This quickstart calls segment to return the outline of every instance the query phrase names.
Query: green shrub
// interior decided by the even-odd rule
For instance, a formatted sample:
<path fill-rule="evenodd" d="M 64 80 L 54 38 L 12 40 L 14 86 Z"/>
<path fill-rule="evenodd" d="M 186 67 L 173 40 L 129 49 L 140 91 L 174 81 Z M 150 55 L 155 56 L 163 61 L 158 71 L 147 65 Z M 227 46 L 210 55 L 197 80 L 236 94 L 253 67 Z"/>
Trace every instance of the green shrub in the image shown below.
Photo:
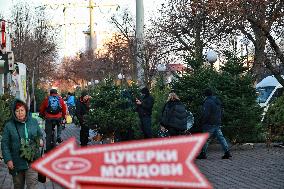
<path fill-rule="evenodd" d="M 282 96 L 278 98 L 271 104 L 270 105 L 266 114 L 264 123 L 265 123 L 266 126 L 269 126 L 270 131 L 273 136 L 272 140 L 280 141 L 284 141 L 284 95 L 282 95 Z"/>
<path fill-rule="evenodd" d="M 98 88 L 91 92 L 92 97 L 91 104 L 91 108 L 92 108 L 86 117 L 88 125 L 93 128 L 97 125 L 99 132 L 105 136 L 111 135 L 115 132 L 117 134 L 122 135 L 126 134 L 130 131 L 137 130 L 138 124 L 138 117 L 134 109 L 134 105 L 131 99 L 124 95 L 125 90 L 120 87 L 115 85 L 113 81 L 110 78 L 105 84 L 101 84 Z"/>
<path fill-rule="evenodd" d="M 1 114 L 0 119 L 0 134 L 2 133 L 4 126 L 5 122 L 11 118 L 11 104 L 14 98 L 12 96 L 6 95 L 2 95 L 0 98 L 0 116 Z"/>
<path fill-rule="evenodd" d="M 213 89 L 217 96 L 219 96 L 223 104 L 224 111 L 223 118 L 223 129 L 224 135 L 230 139 L 233 143 L 238 142 L 258 141 L 263 136 L 263 128 L 259 126 L 262 111 L 256 101 L 256 92 L 253 86 L 253 79 L 252 77 L 243 66 L 242 59 L 233 56 L 229 53 L 227 53 L 227 62 L 221 69 L 219 72 L 213 69 L 204 67 L 194 70 L 194 73 L 186 74 L 172 83 L 172 88 L 176 90 L 182 101 L 186 103 L 187 99 L 190 95 L 193 99 L 193 101 L 190 108 L 195 118 L 195 123 L 194 128 L 201 128 L 200 124 L 201 110 L 204 98 L 203 93 L 204 89 L 209 87 Z"/>
<path fill-rule="evenodd" d="M 47 90 L 40 88 L 35 88 L 35 92 L 36 104 L 36 111 L 39 112 L 39 109 L 41 104 L 45 98 L 48 94 Z"/>
<path fill-rule="evenodd" d="M 153 133 L 154 137 L 157 137 L 158 132 L 160 129 L 160 123 L 159 125 L 160 118 L 162 111 L 163 108 L 167 100 L 168 95 L 170 90 L 166 87 L 161 88 L 161 87 L 157 85 L 151 91 L 151 95 L 153 96 L 154 100 L 154 104 L 152 114 L 152 123 Z"/>

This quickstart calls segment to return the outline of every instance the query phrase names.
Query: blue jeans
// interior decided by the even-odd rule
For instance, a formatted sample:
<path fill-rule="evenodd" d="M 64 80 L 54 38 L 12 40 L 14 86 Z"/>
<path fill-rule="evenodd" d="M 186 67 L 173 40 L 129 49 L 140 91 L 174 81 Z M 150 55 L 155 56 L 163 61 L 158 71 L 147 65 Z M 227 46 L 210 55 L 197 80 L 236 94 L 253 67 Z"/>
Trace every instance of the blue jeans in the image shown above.
<path fill-rule="evenodd" d="M 229 149 L 226 139 L 225 139 L 221 130 L 220 126 L 216 125 L 210 125 L 205 127 L 204 132 L 208 132 L 210 136 L 209 137 L 205 145 L 203 146 L 202 151 L 202 152 L 206 154 L 208 146 L 212 138 L 218 137 L 217 138 L 222 147 L 224 152 L 230 151 L 229 150 Z"/>
<path fill-rule="evenodd" d="M 141 120 L 140 126 L 142 131 L 144 135 L 144 138 L 152 138 L 152 131 L 151 120 L 151 116 L 143 116 L 145 117 L 140 117 L 140 122 Z"/>

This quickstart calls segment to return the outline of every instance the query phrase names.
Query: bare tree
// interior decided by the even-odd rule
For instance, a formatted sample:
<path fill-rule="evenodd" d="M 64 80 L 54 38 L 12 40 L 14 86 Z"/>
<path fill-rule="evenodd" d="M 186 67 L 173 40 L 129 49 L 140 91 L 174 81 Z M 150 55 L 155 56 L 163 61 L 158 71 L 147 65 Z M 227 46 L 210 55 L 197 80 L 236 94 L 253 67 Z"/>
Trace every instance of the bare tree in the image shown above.
<path fill-rule="evenodd" d="M 220 28 L 220 24 L 216 18 L 208 13 L 206 8 L 208 4 L 208 1 L 192 0 L 169 0 L 164 3 L 159 11 L 160 15 L 157 19 L 153 19 L 153 25 L 157 27 L 153 28 L 156 32 L 157 36 L 156 36 L 159 40 L 160 49 L 163 49 L 163 54 L 168 55 L 169 53 L 174 52 L 183 56 L 188 55 L 192 57 L 200 63 L 200 66 L 203 62 L 203 49 L 210 46 L 213 40 L 218 39 L 222 36 L 218 35 Z M 227 30 L 223 28 L 222 30 Z"/>
<path fill-rule="evenodd" d="M 132 79 L 136 79 L 137 72 L 137 68 L 135 62 L 135 56 L 138 55 L 142 57 L 139 57 L 143 60 L 144 78 L 144 83 L 148 86 L 150 86 L 155 75 L 156 69 L 157 64 L 161 63 L 165 58 L 161 56 L 162 51 L 159 47 L 159 43 L 158 43 L 156 34 L 151 29 L 146 31 L 144 35 L 142 53 L 137 53 L 136 50 L 137 42 L 135 36 L 135 24 L 133 19 L 127 10 L 123 10 L 122 15 L 117 15 L 112 17 L 111 21 L 115 26 L 119 32 L 119 36 L 125 40 L 121 43 L 116 43 L 118 48 L 124 48 L 124 55 L 128 57 L 123 59 L 127 59 L 128 70 L 132 72 Z M 108 52 L 114 52 L 112 48 L 108 48 Z M 166 61 L 162 62 L 165 63 Z M 122 60 L 124 62 L 126 61 Z"/>
<path fill-rule="evenodd" d="M 56 68 L 55 60 L 57 56 L 56 32 L 54 28 L 48 25 L 49 21 L 43 9 L 32 9 L 30 5 L 26 3 L 21 2 L 13 6 L 11 14 L 13 46 L 12 50 L 14 51 L 16 61 L 21 62 L 26 64 L 29 72 L 28 77 L 31 78 L 32 76 L 31 72 L 34 71 L 36 84 L 41 79 L 54 75 Z"/>
<path fill-rule="evenodd" d="M 247 0 L 210 0 L 207 8 L 208 12 L 212 15 L 218 18 L 223 25 L 233 29 L 241 31 L 254 45 L 254 54 L 255 52 L 253 70 L 255 73 L 259 67 L 260 68 L 264 66 L 270 70 L 276 77 L 280 83 L 284 84 L 284 79 L 281 78 L 280 73 L 277 72 L 269 59 L 267 58 L 266 49 L 268 42 L 274 50 L 277 56 L 283 64 L 283 52 L 280 51 L 278 42 L 279 42 L 278 38 L 282 36 L 283 38 L 283 30 L 284 2 L 280 0 L 257 0 L 253 1 Z"/>
<path fill-rule="evenodd" d="M 136 80 L 136 75 L 137 68 L 135 62 L 136 45 L 135 42 L 135 24 L 133 19 L 129 12 L 127 9 L 122 12 L 121 11 L 120 15 L 113 15 L 111 18 L 111 23 L 114 25 L 118 32 L 121 39 L 123 39 L 122 43 L 121 44 L 122 48 L 127 48 L 124 50 L 127 50 L 126 55 L 128 60 L 131 65 L 132 63 L 131 70 L 131 77 Z M 112 51 L 111 48 L 108 48 L 109 51 Z M 107 46 L 109 46 L 108 43 Z"/>
<path fill-rule="evenodd" d="M 107 59 L 108 59 L 110 64 L 109 67 L 108 72 L 112 75 L 116 75 L 120 73 L 124 74 L 127 77 L 131 76 L 129 77 L 133 78 L 135 74 L 134 59 L 132 49 L 133 41 L 134 39 L 128 36 L 128 38 L 124 37 L 124 35 L 119 33 L 117 33 L 113 35 L 112 39 L 105 44 L 106 52 L 101 56 Z"/>
<path fill-rule="evenodd" d="M 103 80 L 106 76 L 107 75 L 113 76 L 113 71 L 114 69 L 117 73 L 117 68 L 112 68 L 112 63 L 109 59 L 104 57 L 101 57 L 89 51 L 87 52 L 78 54 L 78 56 L 74 57 L 70 57 L 63 59 L 63 60 L 57 73 L 57 77 L 56 78 L 60 80 L 67 80 L 71 81 L 77 85 L 92 81 L 93 80 Z"/>

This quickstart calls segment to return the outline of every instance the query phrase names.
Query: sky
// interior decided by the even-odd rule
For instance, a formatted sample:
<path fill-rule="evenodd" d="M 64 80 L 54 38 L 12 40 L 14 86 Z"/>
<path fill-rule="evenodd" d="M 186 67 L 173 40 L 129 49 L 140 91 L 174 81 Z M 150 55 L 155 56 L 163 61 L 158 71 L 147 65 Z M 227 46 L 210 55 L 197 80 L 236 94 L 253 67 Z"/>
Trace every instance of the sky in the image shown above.
<path fill-rule="evenodd" d="M 85 34 L 82 32 L 88 30 L 89 20 L 89 10 L 87 6 L 89 2 L 88 0 L 25 0 L 32 5 L 36 6 L 41 5 L 47 5 L 47 11 L 52 17 L 52 25 L 59 26 L 61 30 L 59 42 L 59 55 L 61 58 L 65 56 L 73 56 L 76 52 L 85 50 Z M 115 31 L 113 25 L 110 24 L 109 21 L 112 15 L 116 13 L 120 12 L 127 7 L 135 18 L 136 0 L 93 0 L 97 6 L 94 11 L 95 30 L 97 34 L 97 38 L 98 48 L 101 48 L 104 41 L 106 41 Z M 165 2 L 165 0 L 144 0 L 145 24 L 150 24 L 147 21 L 153 14 L 158 8 L 161 3 Z M 9 15 L 12 4 L 19 0 L 0 0 L 0 12 L 5 16 Z M 61 5 L 65 3 L 69 3 L 65 10 L 65 14 L 63 11 L 64 6 Z M 120 7 L 117 11 L 117 4 Z"/>

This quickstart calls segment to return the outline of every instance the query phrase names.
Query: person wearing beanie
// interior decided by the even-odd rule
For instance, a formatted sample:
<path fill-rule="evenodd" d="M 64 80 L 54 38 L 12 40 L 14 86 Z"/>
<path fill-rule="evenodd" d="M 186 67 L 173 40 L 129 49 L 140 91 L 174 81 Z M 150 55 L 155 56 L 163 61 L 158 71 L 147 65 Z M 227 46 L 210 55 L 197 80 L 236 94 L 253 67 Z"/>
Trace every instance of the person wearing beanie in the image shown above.
<path fill-rule="evenodd" d="M 146 87 L 145 87 L 141 89 L 142 98 L 140 99 L 136 98 L 136 104 L 137 108 L 136 109 L 138 113 L 140 121 L 140 127 L 143 133 L 145 139 L 146 138 L 152 138 L 152 129 L 151 120 L 152 110 L 154 102 L 154 98 L 150 95 L 149 89 Z"/>
<path fill-rule="evenodd" d="M 91 97 L 89 96 L 87 91 L 83 90 L 81 93 L 81 97 L 76 101 L 76 117 L 78 118 L 80 126 L 81 126 L 80 135 L 80 140 L 81 146 L 87 146 L 88 142 L 89 134 L 89 128 L 86 124 L 86 121 L 84 117 L 88 112 L 90 108 L 90 99 Z"/>
<path fill-rule="evenodd" d="M 231 156 L 227 142 L 223 135 L 223 134 L 220 127 L 221 125 L 222 109 L 222 105 L 220 100 L 215 96 L 213 96 L 213 91 L 209 88 L 208 88 L 204 90 L 205 101 L 204 99 L 204 101 L 202 111 L 202 117 L 201 121 L 203 132 L 207 132 L 211 135 L 210 136 L 203 148 L 197 159 L 206 159 L 207 157 L 207 149 L 212 137 L 217 137 L 217 138 L 223 149 L 224 153 L 224 154 L 221 159 L 228 159 L 233 156 Z"/>
<path fill-rule="evenodd" d="M 43 147 L 42 133 L 37 120 L 33 118 L 28 115 L 28 107 L 22 100 L 16 99 L 13 104 L 11 109 L 12 113 L 12 118 L 7 122 L 5 124 L 2 136 L 1 147 L 4 161 L 7 165 L 9 172 L 12 176 L 13 180 L 14 188 L 19 189 L 24 188 L 26 182 L 27 189 L 31 189 L 38 188 L 38 173 L 31 168 L 31 163 L 40 157 L 40 152 L 39 147 Z M 32 148 L 33 154 L 26 155 L 22 150 L 24 145 L 27 150 L 25 151 L 27 152 L 31 150 L 28 148 Z"/>
<path fill-rule="evenodd" d="M 50 91 L 50 95 L 45 98 L 40 107 L 40 111 L 39 113 L 41 118 L 45 119 L 45 123 L 46 143 L 46 152 L 50 151 L 54 146 L 52 143 L 52 137 L 53 127 L 57 125 L 57 142 L 60 143 L 62 142 L 61 134 L 62 130 L 62 120 L 65 119 L 67 111 L 66 105 L 65 105 L 64 101 L 61 96 L 59 96 L 56 89 L 51 89 Z"/>

